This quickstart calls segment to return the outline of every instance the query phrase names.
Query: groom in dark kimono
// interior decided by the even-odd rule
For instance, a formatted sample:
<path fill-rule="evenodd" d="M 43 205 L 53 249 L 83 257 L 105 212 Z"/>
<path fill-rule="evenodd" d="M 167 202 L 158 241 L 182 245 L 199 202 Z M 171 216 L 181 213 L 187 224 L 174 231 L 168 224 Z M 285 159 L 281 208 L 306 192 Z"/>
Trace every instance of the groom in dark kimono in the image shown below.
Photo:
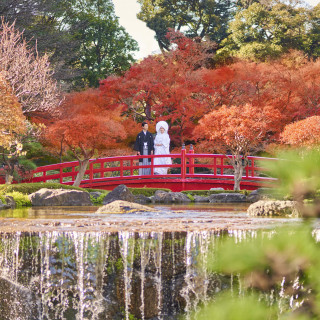
<path fill-rule="evenodd" d="M 138 151 L 137 152 L 137 155 L 153 155 L 154 151 L 154 140 L 152 135 L 148 130 L 148 125 L 145 121 L 142 124 L 142 130 L 137 136 L 134 146 L 134 150 Z M 151 165 L 151 158 L 142 158 L 140 159 L 139 160 L 139 165 Z M 141 168 L 143 169 L 139 169 L 139 175 L 150 175 L 151 173 L 151 168 Z"/>

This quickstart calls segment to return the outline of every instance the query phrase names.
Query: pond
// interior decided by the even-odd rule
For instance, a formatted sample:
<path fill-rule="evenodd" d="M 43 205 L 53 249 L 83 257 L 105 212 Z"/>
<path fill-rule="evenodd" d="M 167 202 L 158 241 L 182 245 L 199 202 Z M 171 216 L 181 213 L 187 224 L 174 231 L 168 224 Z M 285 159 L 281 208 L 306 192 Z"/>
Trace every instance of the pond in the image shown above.
<path fill-rule="evenodd" d="M 215 248 L 224 237 L 232 237 L 236 243 L 247 237 L 255 237 L 257 230 L 262 228 L 270 233 L 277 224 L 297 223 L 299 219 L 277 219 L 248 217 L 246 213 L 247 205 L 212 205 L 154 206 L 161 211 L 152 213 L 117 215 L 95 215 L 96 207 L 32 208 L 0 211 L 0 301 L 1 319 L 155 319 L 178 319 L 183 315 L 187 320 L 200 304 L 204 304 L 218 292 L 233 286 L 237 278 L 209 272 L 207 264 L 208 259 L 214 258 Z"/>

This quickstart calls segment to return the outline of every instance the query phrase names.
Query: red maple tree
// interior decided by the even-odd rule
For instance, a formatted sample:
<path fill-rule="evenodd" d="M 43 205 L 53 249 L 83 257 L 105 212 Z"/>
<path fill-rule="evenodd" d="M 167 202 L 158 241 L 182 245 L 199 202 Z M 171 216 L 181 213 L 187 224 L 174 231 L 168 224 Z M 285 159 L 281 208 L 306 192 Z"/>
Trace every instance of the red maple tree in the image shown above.
<path fill-rule="evenodd" d="M 313 116 L 287 125 L 281 135 L 281 138 L 283 142 L 292 146 L 298 147 L 315 148 L 315 147 L 319 148 L 320 144 L 320 116 Z"/>
<path fill-rule="evenodd" d="M 49 147 L 59 150 L 64 143 L 66 150 L 70 150 L 79 163 L 79 171 L 74 183 L 75 186 L 79 186 L 82 180 L 90 159 L 96 157 L 108 154 L 108 150 L 118 148 L 127 136 L 125 128 L 120 113 L 119 109 L 110 110 L 106 108 L 105 101 L 96 90 L 88 90 L 83 92 L 75 93 L 68 95 L 61 107 L 61 114 L 58 119 L 53 119 L 52 123 L 48 125 L 44 133 L 44 137 Z"/>
<path fill-rule="evenodd" d="M 192 131 L 199 120 L 208 110 L 208 99 L 205 98 L 199 89 L 201 88 L 201 80 L 195 70 L 199 69 L 208 60 L 210 60 L 210 55 L 204 44 L 190 39 L 177 32 L 172 32 L 168 35 L 176 46 L 172 51 L 159 55 L 150 56 L 139 63 L 135 64 L 122 77 L 110 77 L 101 82 L 100 88 L 102 95 L 106 100 L 110 106 L 121 106 L 126 115 L 140 122 L 145 119 L 153 121 L 165 120 L 169 122 L 171 139 L 173 145 L 180 145 L 185 139 L 192 139 Z"/>
<path fill-rule="evenodd" d="M 273 107 L 267 106 L 263 108 L 257 108 L 248 103 L 240 107 L 238 106 L 232 106 L 228 107 L 224 105 L 217 110 L 213 111 L 202 118 L 199 125 L 195 130 L 195 136 L 201 139 L 208 139 L 214 146 L 215 150 L 221 153 L 231 154 L 230 160 L 234 170 L 234 190 L 240 190 L 240 182 L 242 178 L 243 170 L 248 163 L 248 156 L 266 137 L 269 131 L 272 127 L 277 126 L 278 121 L 281 120 L 281 113 Z"/>

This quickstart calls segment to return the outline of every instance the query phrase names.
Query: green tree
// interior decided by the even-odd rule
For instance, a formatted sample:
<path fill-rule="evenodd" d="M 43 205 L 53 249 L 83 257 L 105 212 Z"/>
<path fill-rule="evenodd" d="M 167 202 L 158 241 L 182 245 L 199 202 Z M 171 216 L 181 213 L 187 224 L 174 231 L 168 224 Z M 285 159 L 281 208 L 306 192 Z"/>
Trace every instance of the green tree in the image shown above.
<path fill-rule="evenodd" d="M 17 29 L 24 32 L 24 36 L 28 42 L 36 43 L 39 54 L 45 53 L 49 55 L 51 64 L 55 70 L 54 75 L 64 90 L 70 90 L 76 87 L 91 86 L 98 86 L 98 78 L 103 78 L 108 75 L 126 70 L 134 60 L 130 53 L 138 49 L 137 44 L 118 23 L 118 19 L 114 13 L 114 8 L 111 0 L 59 0 L 55 1 L 45 0 L 34 1 L 30 0 L 6 0 L 0 2 L 0 15 L 4 16 L 6 21 L 10 23 L 14 22 Z"/>
<path fill-rule="evenodd" d="M 99 80 L 104 78 L 112 74 L 118 74 L 129 68 L 134 59 L 131 53 L 138 49 L 137 42 L 131 38 L 124 28 L 119 25 L 118 19 L 114 13 L 114 7 L 111 0 L 73 0 L 73 6 L 66 12 L 66 21 L 70 28 L 73 38 L 77 40 L 80 45 L 78 57 L 74 64 L 75 68 L 82 71 L 82 77 L 77 79 L 79 85 L 87 85 L 91 87 L 97 87 L 99 84 Z M 80 24 L 82 28 L 77 28 Z"/>
<path fill-rule="evenodd" d="M 238 11 L 230 25 L 229 31 L 230 35 L 223 43 L 223 48 L 217 53 L 237 56 L 243 58 L 257 60 L 265 60 L 268 58 L 276 57 L 289 50 L 294 49 L 304 51 L 311 57 L 319 56 L 317 44 L 319 39 L 319 8 L 310 9 L 302 6 L 298 3 L 289 2 L 285 2 L 281 0 L 267 0 L 259 3 L 254 3 Z"/>
<path fill-rule="evenodd" d="M 141 10 L 137 16 L 141 20 L 145 22 L 149 28 L 155 31 L 158 43 L 161 50 L 168 50 L 170 44 L 166 36 L 169 28 L 178 31 L 185 32 L 186 36 L 193 37 L 198 36 L 202 38 L 207 38 L 219 44 L 227 35 L 228 24 L 231 19 L 234 5 L 233 1 L 229 0 L 174 0 L 170 1 L 166 0 L 137 0 L 141 5 Z"/>
<path fill-rule="evenodd" d="M 15 28 L 22 32 L 29 45 L 33 47 L 36 46 L 38 51 L 42 56 L 45 52 L 50 58 L 51 65 L 54 69 L 54 75 L 55 79 L 59 80 L 61 84 L 66 84 L 71 81 L 75 74 L 73 66 L 73 62 L 76 58 L 79 50 L 79 44 L 72 36 L 64 21 L 64 16 L 70 6 L 70 0 L 55 0 L 57 1 L 43 0 L 36 1 L 30 0 L 5 0 L 0 2 L 0 16 L 3 16 L 6 22 L 10 24 L 15 23 Z"/>

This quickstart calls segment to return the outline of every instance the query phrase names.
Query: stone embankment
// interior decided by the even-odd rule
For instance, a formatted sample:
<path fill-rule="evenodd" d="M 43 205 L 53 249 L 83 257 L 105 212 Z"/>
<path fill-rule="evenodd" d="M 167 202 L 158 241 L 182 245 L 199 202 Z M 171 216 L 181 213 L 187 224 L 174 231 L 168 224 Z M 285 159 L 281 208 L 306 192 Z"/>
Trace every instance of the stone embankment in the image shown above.
<path fill-rule="evenodd" d="M 238 193 L 227 193 L 221 188 L 214 189 L 214 191 L 221 191 L 221 193 L 213 194 L 207 196 L 193 195 L 180 192 L 169 192 L 162 190 L 157 190 L 153 196 L 149 197 L 142 194 L 135 195 L 124 185 L 120 185 L 107 194 L 103 199 L 103 206 L 118 200 L 141 204 L 158 203 L 170 204 L 171 203 L 189 203 L 193 201 L 197 203 L 227 203 L 254 202 L 259 200 L 263 197 L 260 191 L 254 191 L 248 196 Z M 89 193 L 85 191 L 65 189 L 53 189 L 43 188 L 38 191 L 33 193 L 28 196 L 31 202 L 32 206 L 90 206 L 93 204 L 89 197 L 96 199 L 100 197 L 104 193 L 96 191 Z M 0 209 L 15 208 L 15 203 L 12 197 L 5 196 L 5 203 L 0 201 Z"/>
<path fill-rule="evenodd" d="M 197 203 L 252 203 L 248 209 L 248 214 L 252 216 L 290 216 L 295 217 L 299 216 L 296 204 L 291 201 L 271 200 L 268 195 L 265 189 L 259 189 L 252 192 L 248 195 L 240 193 L 228 193 L 221 189 L 213 191 L 222 191 L 219 193 L 211 194 L 207 196 L 193 195 L 180 192 L 169 192 L 162 190 L 157 190 L 153 196 L 149 197 L 142 194 L 135 195 L 124 185 L 120 185 L 105 196 L 103 200 L 104 207 L 100 208 L 98 213 L 107 212 L 125 213 L 141 211 L 148 211 L 146 206 L 138 206 L 151 203 L 155 204 L 159 203 L 168 204 L 174 204 L 189 203 L 193 201 Z M 62 189 L 51 189 L 43 188 L 29 195 L 32 206 L 93 206 L 90 196 L 96 198 L 100 197 L 103 193 L 97 192 L 89 193 L 85 191 Z M 15 208 L 15 203 L 12 197 L 5 196 L 5 204 L 0 199 L 0 209 Z M 121 204 L 119 201 L 126 202 Z"/>

